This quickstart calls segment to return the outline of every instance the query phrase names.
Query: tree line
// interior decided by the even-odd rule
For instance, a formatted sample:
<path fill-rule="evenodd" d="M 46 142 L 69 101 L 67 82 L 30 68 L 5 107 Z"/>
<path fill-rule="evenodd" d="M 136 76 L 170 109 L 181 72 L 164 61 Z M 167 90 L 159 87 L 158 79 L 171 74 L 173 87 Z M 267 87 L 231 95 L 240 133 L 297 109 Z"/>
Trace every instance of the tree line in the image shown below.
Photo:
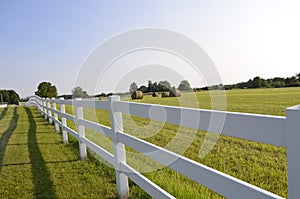
<path fill-rule="evenodd" d="M 64 97 L 65 99 L 78 98 L 85 98 L 89 97 L 88 93 L 80 87 L 79 86 L 75 87 L 71 90 L 72 94 L 73 95 L 66 95 L 58 96 L 57 89 L 55 85 L 53 85 L 49 82 L 42 82 L 38 85 L 36 93 L 34 94 L 36 95 L 43 98 L 51 98 Z"/>
<path fill-rule="evenodd" d="M 246 82 L 240 82 L 240 83 L 224 85 L 222 84 L 197 88 L 192 88 L 188 80 L 182 80 L 178 86 L 179 87 L 172 86 L 171 83 L 166 80 L 157 82 L 153 82 L 150 80 L 148 80 L 148 84 L 139 86 L 133 81 L 130 85 L 129 92 L 130 94 L 137 90 L 144 92 L 142 93 L 159 92 L 174 91 L 177 89 L 181 91 L 189 91 L 212 90 L 223 90 L 253 88 L 269 88 L 292 87 L 300 87 L 300 72 L 294 76 L 285 78 L 281 77 L 278 77 L 266 79 L 257 76 L 251 79 Z M 48 98 L 55 98 L 60 97 L 57 93 L 57 88 L 49 82 L 41 82 L 38 86 L 38 88 L 35 94 L 41 97 Z M 60 95 L 66 99 L 76 98 L 99 97 L 104 97 L 112 95 L 113 93 L 107 94 L 103 93 L 96 95 L 90 95 L 84 90 L 79 86 L 77 86 L 71 90 L 72 94 L 70 95 Z M 18 94 L 12 90 L 0 90 L 3 97 L 3 101 L 12 104 L 18 104 L 20 99 Z"/>
<path fill-rule="evenodd" d="M 262 88 L 272 88 L 291 87 L 300 87 L 300 73 L 299 73 L 294 76 L 284 78 L 282 77 L 278 77 L 266 79 L 257 76 L 252 79 L 250 79 L 246 82 L 241 82 L 234 84 L 225 85 L 221 84 L 217 85 L 209 86 L 198 88 L 194 88 L 194 91 L 205 90 L 218 90 L 223 89 L 227 90 L 236 89 L 243 89 Z"/>
<path fill-rule="evenodd" d="M 157 92 L 163 92 L 177 89 L 181 91 L 191 91 L 193 90 L 190 85 L 190 83 L 186 80 L 181 81 L 178 87 L 172 86 L 171 83 L 166 80 L 152 83 L 154 82 L 150 81 L 152 80 L 148 80 L 148 84 L 147 86 L 143 85 L 142 84 L 139 88 L 135 82 L 131 83 L 130 86 L 129 92 L 131 93 L 137 90 L 144 92 L 142 93 Z"/>

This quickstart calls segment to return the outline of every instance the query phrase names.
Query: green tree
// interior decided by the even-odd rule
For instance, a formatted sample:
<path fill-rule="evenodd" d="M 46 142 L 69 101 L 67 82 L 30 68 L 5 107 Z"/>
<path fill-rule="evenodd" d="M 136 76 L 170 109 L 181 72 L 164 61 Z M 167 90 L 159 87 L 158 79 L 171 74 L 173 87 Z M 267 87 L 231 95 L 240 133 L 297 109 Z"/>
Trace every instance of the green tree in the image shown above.
<path fill-rule="evenodd" d="M 13 90 L 0 90 L 0 94 L 2 95 L 3 102 L 6 103 L 10 104 L 14 104 L 18 105 L 20 100 L 20 98 L 17 92 Z"/>
<path fill-rule="evenodd" d="M 152 82 L 150 79 L 148 82 L 148 92 L 156 92 L 157 90 L 157 82 L 152 83 Z"/>
<path fill-rule="evenodd" d="M 134 82 L 130 84 L 130 88 L 129 91 L 131 95 L 134 91 L 138 90 L 138 87 L 136 83 Z"/>
<path fill-rule="evenodd" d="M 18 105 L 20 100 L 20 98 L 18 94 L 13 90 L 9 90 L 10 101 L 9 102 L 10 104 L 14 104 Z"/>
<path fill-rule="evenodd" d="M 181 81 L 179 85 L 178 90 L 183 91 L 190 91 L 193 89 L 190 87 L 190 83 L 186 80 L 182 80 L 184 81 Z"/>
<path fill-rule="evenodd" d="M 88 95 L 87 91 L 85 91 L 80 87 L 79 86 L 72 89 L 72 94 L 73 98 L 84 98 L 88 97 Z"/>
<path fill-rule="evenodd" d="M 57 96 L 57 89 L 55 85 L 53 85 L 49 82 L 41 82 L 38 87 L 38 89 L 35 93 L 35 95 L 39 96 L 43 98 L 52 98 L 52 97 L 56 98 Z"/>
<path fill-rule="evenodd" d="M 166 80 L 164 81 L 159 81 L 158 86 L 158 91 L 169 91 L 171 87 L 171 84 Z"/>
<path fill-rule="evenodd" d="M 147 92 L 151 92 L 152 88 L 152 84 L 153 85 L 151 80 L 148 80 L 148 88 Z"/>
<path fill-rule="evenodd" d="M 148 88 L 146 86 L 142 85 L 143 86 L 140 86 L 138 90 L 142 91 L 143 93 L 147 93 L 148 92 Z"/>
<path fill-rule="evenodd" d="M 1 101 L 2 99 L 4 103 L 8 103 L 10 101 L 9 92 L 6 90 L 1 90 L 0 92 L 2 96 L 2 97 Z"/>
<path fill-rule="evenodd" d="M 264 80 L 264 79 L 257 76 L 258 77 L 255 77 L 252 81 L 251 78 L 248 82 L 248 87 L 251 88 L 261 88 L 266 86 L 266 80 Z"/>
<path fill-rule="evenodd" d="M 293 77 L 287 77 L 285 80 L 285 84 L 289 86 L 293 86 L 297 85 L 297 80 L 296 76 L 291 76 Z"/>

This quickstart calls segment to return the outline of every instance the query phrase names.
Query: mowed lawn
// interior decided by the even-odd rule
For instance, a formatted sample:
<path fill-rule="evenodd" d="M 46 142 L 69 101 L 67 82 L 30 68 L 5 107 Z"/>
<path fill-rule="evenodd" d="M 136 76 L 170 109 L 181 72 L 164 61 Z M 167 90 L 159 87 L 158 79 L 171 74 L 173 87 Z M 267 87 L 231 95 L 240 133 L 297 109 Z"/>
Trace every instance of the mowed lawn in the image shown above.
<path fill-rule="evenodd" d="M 117 194 L 114 170 L 100 158 L 95 159 L 91 152 L 87 161 L 78 161 L 78 150 L 77 143 L 73 138 L 68 145 L 63 145 L 61 141 L 61 134 L 54 131 L 54 127 L 48 124 L 34 108 L 21 107 L 17 108 L 0 109 L 0 198 L 115 198 Z M 286 150 L 282 148 L 225 136 L 220 136 L 217 142 L 205 157 L 199 157 L 199 151 L 203 150 L 202 146 L 208 143 L 205 140 L 206 132 L 193 130 L 186 128 L 180 128 L 174 125 L 160 123 L 141 118 L 123 114 L 124 131 L 160 146 L 179 153 L 189 158 L 258 186 L 287 198 L 287 173 Z M 300 88 L 282 88 L 274 89 L 237 90 L 226 91 L 226 110 L 230 111 L 277 115 L 285 115 L 285 108 L 293 105 L 300 104 Z M 221 196 L 175 172 L 158 164 L 133 150 L 127 147 L 127 160 L 129 164 L 141 171 L 149 178 L 177 198 L 222 198 Z M 196 93 L 183 93 L 179 102 L 177 98 L 153 98 L 147 95 L 141 100 L 136 100 L 133 102 L 147 103 L 204 108 L 212 109 L 212 99 L 223 99 L 223 94 L 219 91 L 211 93 L 204 91 Z M 109 126 L 109 113 L 104 111 L 84 109 L 85 118 L 93 120 Z M 86 136 L 112 153 L 112 145 L 111 140 L 86 128 Z M 150 197 L 130 181 L 130 192 L 131 198 L 148 198 Z M 220 100 L 213 103 L 213 108 L 218 107 L 224 108 L 223 104 L 219 105 Z M 75 125 L 68 121 L 68 125 L 75 129 Z M 72 113 L 72 108 L 67 106 L 67 112 Z"/>
<path fill-rule="evenodd" d="M 116 198 L 117 193 L 114 170 L 101 164 L 97 160 L 90 156 L 87 161 L 82 161 L 78 159 L 79 156 L 77 148 L 77 143 L 71 139 L 69 144 L 63 146 L 60 134 L 55 133 L 53 126 L 49 125 L 40 115 L 35 108 L 20 107 L 0 109 L 0 198 Z"/>
<path fill-rule="evenodd" d="M 226 136 L 220 136 L 216 144 L 211 144 L 206 132 L 193 130 L 186 128 L 180 128 L 176 125 L 164 124 L 152 121 L 148 119 L 123 114 L 123 123 L 125 132 L 139 137 L 145 140 L 170 150 L 181 154 L 189 158 L 248 182 L 284 197 L 287 197 L 287 173 L 286 150 L 285 148 L 278 147 Z M 236 90 L 226 91 L 225 110 L 239 112 L 284 116 L 286 108 L 300 103 L 300 88 L 280 88 L 276 89 L 268 89 Z M 178 198 L 222 198 L 221 196 L 192 181 L 170 169 L 163 167 L 146 157 L 127 147 L 127 162 L 146 176 L 173 195 Z M 183 93 L 181 98 L 166 98 L 146 96 L 141 100 L 132 100 L 133 102 L 144 103 L 150 103 L 177 106 L 182 105 L 189 107 L 195 107 L 207 109 L 217 108 L 224 110 L 223 102 L 224 93 L 220 91 L 216 91 L 210 92 L 205 91 L 196 93 Z M 104 111 L 85 109 L 85 118 L 99 122 L 105 125 L 109 126 L 109 113 Z M 94 132 L 87 129 L 86 136 L 112 153 L 112 147 L 111 140 Z M 199 157 L 199 152 L 205 149 L 206 144 L 209 152 L 205 157 Z M 67 107 L 67 112 L 72 113 L 71 107 Z M 131 100 L 125 97 L 123 100 Z M 156 168 L 151 171 L 151 167 Z M 69 124 L 74 127 L 75 124 Z M 216 100 L 212 102 L 212 98 Z"/>

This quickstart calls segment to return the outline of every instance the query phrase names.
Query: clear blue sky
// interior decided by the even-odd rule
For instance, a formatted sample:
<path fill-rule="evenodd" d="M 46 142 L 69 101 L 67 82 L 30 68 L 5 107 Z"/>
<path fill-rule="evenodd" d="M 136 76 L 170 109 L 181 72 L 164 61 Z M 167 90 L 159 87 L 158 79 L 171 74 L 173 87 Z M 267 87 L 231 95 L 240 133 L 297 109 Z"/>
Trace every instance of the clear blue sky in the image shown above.
<path fill-rule="evenodd" d="M 57 86 L 59 93 L 69 93 L 74 85 L 74 81 L 81 64 L 95 47 L 112 36 L 133 29 L 147 27 L 156 27 L 170 29 L 186 35 L 198 43 L 208 54 L 215 64 L 224 83 L 234 83 L 247 80 L 257 75 L 266 78 L 278 76 L 291 76 L 300 71 L 299 49 L 300 45 L 300 1 L 263 0 L 243 1 L 244 0 L 212 1 L 139 0 L 131 1 L 88 1 L 54 0 L 48 1 L 30 0 L 24 1 L 0 0 L 0 64 L 1 70 L 0 89 L 14 89 L 23 97 L 32 95 L 41 81 L 49 81 Z M 192 86 L 199 86 L 198 82 L 192 81 Z"/>

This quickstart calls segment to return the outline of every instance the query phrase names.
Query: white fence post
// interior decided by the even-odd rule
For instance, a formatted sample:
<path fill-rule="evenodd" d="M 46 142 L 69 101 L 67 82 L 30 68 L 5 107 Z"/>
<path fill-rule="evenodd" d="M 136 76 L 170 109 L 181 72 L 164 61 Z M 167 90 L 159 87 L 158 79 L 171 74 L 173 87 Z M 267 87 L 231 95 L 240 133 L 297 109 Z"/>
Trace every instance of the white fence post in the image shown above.
<path fill-rule="evenodd" d="M 58 116 L 56 112 L 54 112 L 54 114 L 55 122 L 54 120 L 55 128 L 56 132 L 59 132 L 59 126 L 57 122 L 55 121 L 58 120 Z M 51 98 L 52 102 L 52 104 L 53 110 L 57 110 L 56 105 L 55 101 L 54 103 L 55 98 Z"/>
<path fill-rule="evenodd" d="M 76 118 L 76 123 L 79 139 L 79 143 L 80 159 L 86 159 L 87 157 L 87 153 L 86 146 L 81 140 L 82 137 L 85 137 L 85 127 L 79 123 L 79 119 L 83 119 L 83 107 L 77 105 L 77 101 L 81 101 L 81 98 L 76 98 L 75 100 Z"/>
<path fill-rule="evenodd" d="M 38 110 L 42 115 L 41 110 L 41 100 L 35 96 L 34 98 L 35 98 L 37 105 Z M 30 99 L 29 98 L 29 100 L 30 100 Z"/>
<path fill-rule="evenodd" d="M 292 107 L 286 109 L 286 139 L 287 151 L 288 173 L 288 193 L 289 199 L 299 199 L 300 197 L 300 174 L 299 170 L 300 166 L 300 155 L 299 157 L 300 149 L 300 105 Z"/>
<path fill-rule="evenodd" d="M 38 105 L 38 109 L 42 116 L 42 106 L 41 99 L 36 98 Z"/>
<path fill-rule="evenodd" d="M 120 162 L 122 162 L 126 163 L 126 153 L 124 144 L 119 142 L 118 135 L 118 131 L 123 131 L 122 117 L 122 113 L 118 112 L 114 112 L 114 102 L 116 101 L 120 101 L 120 96 L 111 96 L 109 97 L 110 107 L 110 119 L 111 127 L 112 131 L 115 135 L 113 139 L 113 144 L 115 161 L 116 179 L 118 191 L 118 194 L 119 198 L 129 198 L 129 193 L 128 178 L 121 170 L 120 166 Z"/>
<path fill-rule="evenodd" d="M 47 99 L 43 98 L 43 107 L 44 105 L 43 111 L 44 117 L 47 121 L 47 113 L 46 104 L 46 100 Z"/>
<path fill-rule="evenodd" d="M 68 126 L 67 125 L 67 121 L 65 117 L 64 118 L 62 114 L 65 113 L 65 104 L 64 104 L 61 102 L 65 99 L 64 98 L 60 98 L 60 104 L 61 120 L 62 125 L 61 127 L 62 131 L 63 143 L 66 144 L 68 143 L 68 134 L 66 130 L 64 130 L 64 127 Z"/>
<path fill-rule="evenodd" d="M 51 108 L 50 104 L 50 100 L 51 99 L 47 98 L 47 104 L 48 110 L 48 114 L 49 118 L 48 116 L 49 122 L 51 125 L 53 122 L 51 117 L 52 115 L 52 113 L 50 109 Z"/>
<path fill-rule="evenodd" d="M 43 103 L 42 98 L 39 99 L 40 107 L 40 112 L 43 117 Z"/>

